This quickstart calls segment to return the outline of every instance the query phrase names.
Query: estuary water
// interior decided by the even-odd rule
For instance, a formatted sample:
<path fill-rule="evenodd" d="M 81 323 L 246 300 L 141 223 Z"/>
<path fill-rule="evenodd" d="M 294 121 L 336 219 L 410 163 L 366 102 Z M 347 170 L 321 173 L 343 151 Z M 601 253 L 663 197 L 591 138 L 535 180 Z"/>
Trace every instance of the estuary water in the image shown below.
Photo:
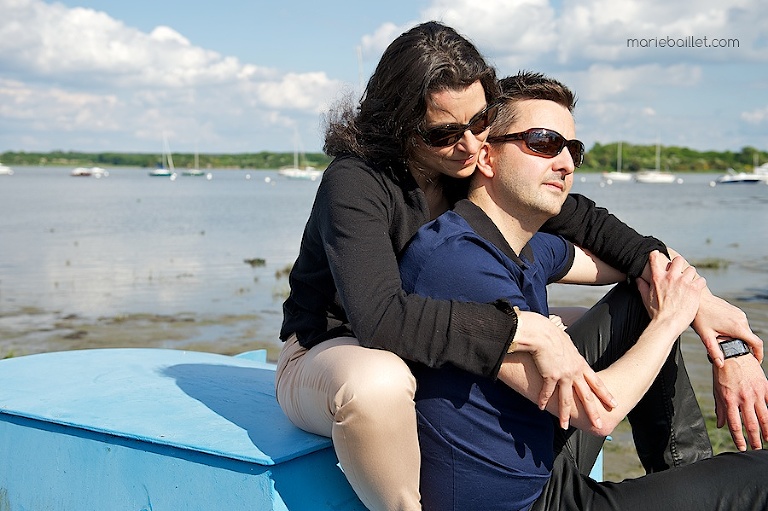
<path fill-rule="evenodd" d="M 207 317 L 208 327 L 195 333 L 198 339 L 216 342 L 215 351 L 236 351 L 226 345 L 233 338 L 240 347 L 249 339 L 277 346 L 282 302 L 289 286 L 284 271 L 294 260 L 319 181 L 291 180 L 267 170 L 211 170 L 211 179 L 179 175 L 175 180 L 149 176 L 145 168 L 110 168 L 108 177 L 70 177 L 71 168 L 19 167 L 13 176 L 0 176 L 0 358 L 5 339 L 14 339 L 14 349 L 23 353 L 84 346 L 73 344 L 56 345 L 43 333 L 62 331 L 71 338 L 87 336 L 82 324 L 136 316 L 144 317 L 183 318 L 191 323 Z M 716 294 L 756 305 L 768 304 L 768 185 L 709 185 L 718 176 L 682 174 L 683 184 L 645 185 L 632 182 L 606 185 L 596 173 L 577 176 L 574 191 L 588 196 L 642 233 L 655 235 L 696 263 Z M 557 286 L 549 290 L 554 304 L 585 303 L 598 298 L 607 289 Z M 225 316 L 240 318 L 222 331 Z M 705 261 L 719 261 L 720 269 L 706 269 Z M 76 317 L 81 326 L 61 325 Z M 760 330 L 764 319 L 756 318 Z"/>

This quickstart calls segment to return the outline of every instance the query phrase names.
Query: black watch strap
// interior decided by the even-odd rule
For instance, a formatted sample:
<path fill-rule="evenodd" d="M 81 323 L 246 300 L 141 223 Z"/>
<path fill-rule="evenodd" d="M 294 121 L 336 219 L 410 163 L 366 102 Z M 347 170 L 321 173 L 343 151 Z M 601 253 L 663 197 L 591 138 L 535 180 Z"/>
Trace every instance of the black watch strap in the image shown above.
<path fill-rule="evenodd" d="M 748 345 L 743 340 L 737 339 L 728 340 L 720 342 L 719 344 L 724 356 L 724 360 L 749 354 L 751 353 Z M 711 363 L 711 357 L 707 356 Z"/>

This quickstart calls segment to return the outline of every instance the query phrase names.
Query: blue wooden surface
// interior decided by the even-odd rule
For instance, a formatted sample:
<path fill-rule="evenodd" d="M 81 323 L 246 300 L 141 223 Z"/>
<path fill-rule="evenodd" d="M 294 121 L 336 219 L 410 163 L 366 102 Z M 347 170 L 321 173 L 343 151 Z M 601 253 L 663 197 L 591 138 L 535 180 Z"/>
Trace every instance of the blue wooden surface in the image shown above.
<path fill-rule="evenodd" d="M 365 509 L 354 494 L 339 468 L 329 439 L 300 431 L 285 418 L 274 398 L 273 367 L 257 359 L 172 350 L 142 349 L 109 349 L 52 353 L 0 360 L 0 488 L 0 511 L 61 510 L 248 510 L 254 509 L 309 510 L 335 509 L 357 511 Z"/>

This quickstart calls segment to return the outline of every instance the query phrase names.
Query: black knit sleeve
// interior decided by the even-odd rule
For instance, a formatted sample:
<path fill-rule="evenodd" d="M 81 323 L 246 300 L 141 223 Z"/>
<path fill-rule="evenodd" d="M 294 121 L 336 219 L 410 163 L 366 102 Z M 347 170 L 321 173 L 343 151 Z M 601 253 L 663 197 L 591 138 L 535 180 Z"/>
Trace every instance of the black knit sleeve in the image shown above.
<path fill-rule="evenodd" d="M 496 375 L 516 331 L 517 319 L 515 314 L 497 304 L 483 304 L 433 299 L 403 292 L 396 255 L 426 219 L 426 215 L 417 215 L 418 205 L 404 205 L 403 190 L 395 184 L 390 185 L 379 173 L 366 171 L 362 165 L 350 161 L 337 163 L 324 174 L 302 242 L 301 252 L 291 275 L 291 295 L 284 306 L 287 316 L 282 333 L 296 332 L 302 345 L 307 346 L 335 334 L 342 335 L 347 324 L 362 346 L 388 350 L 406 360 L 434 367 L 450 364 L 476 374 L 492 377 Z"/>
<path fill-rule="evenodd" d="M 634 278 L 640 275 L 648 260 L 649 253 L 656 249 L 667 253 L 666 245 L 661 241 L 651 236 L 643 236 L 603 208 L 596 205 L 593 201 L 582 195 L 572 193 L 567 199 L 559 215 L 551 219 L 542 227 L 543 231 L 559 234 L 575 244 L 592 252 L 605 262 Z"/>

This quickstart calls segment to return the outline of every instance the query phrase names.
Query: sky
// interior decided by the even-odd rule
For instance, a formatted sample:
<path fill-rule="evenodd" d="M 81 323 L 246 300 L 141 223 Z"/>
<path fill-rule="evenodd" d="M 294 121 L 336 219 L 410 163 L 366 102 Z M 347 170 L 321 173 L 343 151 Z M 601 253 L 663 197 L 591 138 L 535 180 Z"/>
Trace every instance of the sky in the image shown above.
<path fill-rule="evenodd" d="M 702 150 L 738 151 L 747 146 L 768 150 L 768 3 L 763 0 L 483 0 L 389 0 L 381 3 L 352 0 L 312 0 L 191 2 L 179 0 L 0 0 L 0 151 L 161 152 L 164 136 L 173 152 L 220 153 L 322 151 L 324 113 L 337 102 L 350 96 L 357 99 L 385 47 L 400 34 L 423 20 L 439 20 L 468 37 L 503 77 L 524 69 L 545 72 L 570 86 L 579 98 L 575 114 L 578 137 L 590 148 L 595 142 L 676 145 Z"/>

